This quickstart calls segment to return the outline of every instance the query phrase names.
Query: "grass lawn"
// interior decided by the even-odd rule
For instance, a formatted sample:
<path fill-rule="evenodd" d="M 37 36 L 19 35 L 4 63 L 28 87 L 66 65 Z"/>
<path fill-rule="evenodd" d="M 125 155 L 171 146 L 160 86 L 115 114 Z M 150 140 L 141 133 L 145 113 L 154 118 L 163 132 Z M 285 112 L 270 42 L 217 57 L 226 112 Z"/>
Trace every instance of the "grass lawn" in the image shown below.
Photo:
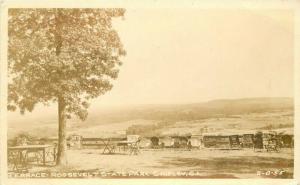
<path fill-rule="evenodd" d="M 233 150 L 193 149 L 193 151 L 169 149 L 148 149 L 150 150 L 142 149 L 139 155 L 130 155 L 126 152 L 120 152 L 112 155 L 106 154 L 102 154 L 102 149 L 82 149 L 80 150 L 68 150 L 68 166 L 62 168 L 51 165 L 46 166 L 39 166 L 33 165 L 29 168 L 29 172 L 54 172 L 97 171 L 101 173 L 127 173 L 140 174 L 131 176 L 134 177 L 147 173 L 151 178 L 154 173 L 159 177 L 169 177 L 181 173 L 188 173 L 193 172 L 197 173 L 196 178 L 292 178 L 294 162 L 293 149 L 283 149 L 279 152 L 255 152 L 251 149 Z M 279 176 L 275 176 L 271 174 L 262 174 L 265 172 L 275 172 L 279 170 L 285 170 L 284 174 Z M 186 176 L 181 174 L 181 178 Z M 262 172 L 259 176 L 258 172 Z"/>

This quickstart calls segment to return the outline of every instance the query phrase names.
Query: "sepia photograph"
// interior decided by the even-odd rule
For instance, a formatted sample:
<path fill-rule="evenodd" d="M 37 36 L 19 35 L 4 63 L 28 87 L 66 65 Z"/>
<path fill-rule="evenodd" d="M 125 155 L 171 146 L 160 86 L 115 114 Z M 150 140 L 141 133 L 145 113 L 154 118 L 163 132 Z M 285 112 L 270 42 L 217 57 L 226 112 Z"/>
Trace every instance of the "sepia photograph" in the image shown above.
<path fill-rule="evenodd" d="M 112 8 L 8 8 L 7 23 L 8 34 L 7 55 L 7 153 L 7 170 L 8 179 L 104 178 L 111 179 L 145 178 L 162 179 L 170 178 L 199 179 L 294 179 L 294 97 L 295 15 L 292 9 L 256 9 L 150 8 Z"/>

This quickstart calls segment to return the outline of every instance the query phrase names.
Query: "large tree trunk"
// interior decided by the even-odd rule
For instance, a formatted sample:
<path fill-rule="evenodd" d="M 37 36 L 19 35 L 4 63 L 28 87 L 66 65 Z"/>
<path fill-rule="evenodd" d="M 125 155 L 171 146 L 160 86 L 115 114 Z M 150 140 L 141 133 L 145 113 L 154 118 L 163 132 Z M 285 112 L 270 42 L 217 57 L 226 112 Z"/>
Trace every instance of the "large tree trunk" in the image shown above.
<path fill-rule="evenodd" d="M 66 129 L 66 125 L 65 104 L 63 98 L 58 98 L 58 109 L 59 121 L 58 140 L 58 150 L 56 164 L 62 166 L 67 165 L 67 155 L 66 157 L 67 145 Z"/>
<path fill-rule="evenodd" d="M 67 148 L 66 127 L 66 115 L 65 111 L 66 107 L 63 97 L 58 97 L 58 113 L 59 119 L 58 142 L 58 151 L 57 155 L 56 164 L 59 165 L 63 166 L 67 165 L 67 158 L 66 154 Z M 56 51 L 57 61 L 60 54 L 62 45 L 61 30 L 61 20 L 60 22 L 61 13 L 60 9 L 56 9 L 55 15 L 56 23 L 55 37 Z"/>

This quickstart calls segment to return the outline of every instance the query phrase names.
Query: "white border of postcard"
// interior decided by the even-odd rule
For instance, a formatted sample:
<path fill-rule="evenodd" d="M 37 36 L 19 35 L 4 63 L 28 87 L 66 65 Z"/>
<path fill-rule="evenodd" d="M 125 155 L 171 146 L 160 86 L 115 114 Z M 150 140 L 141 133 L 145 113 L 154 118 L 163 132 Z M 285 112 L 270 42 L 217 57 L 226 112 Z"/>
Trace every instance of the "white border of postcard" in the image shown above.
<path fill-rule="evenodd" d="M 0 115 L 1 123 L 1 180 L 0 184 L 6 185 L 25 184 L 35 185 L 39 184 L 70 184 L 74 185 L 79 184 L 91 185 L 93 184 L 97 185 L 102 184 L 108 185 L 113 184 L 122 184 L 135 185 L 139 184 L 150 185 L 158 184 L 165 185 L 191 185 L 195 184 L 216 185 L 243 185 L 254 184 L 269 185 L 296 184 L 300 183 L 300 136 L 299 132 L 300 126 L 300 69 L 300 0 L 288 1 L 290 0 L 270 0 L 266 1 L 262 0 L 229 0 L 225 1 L 221 0 L 164 0 L 159 1 L 157 0 L 108 0 L 79 0 L 75 1 L 69 0 L 52 1 L 48 0 L 26 0 L 12 1 L 6 0 L 1 2 L 1 53 L 1 103 Z M 14 179 L 7 179 L 6 164 L 7 164 L 6 155 L 6 133 L 7 129 L 6 122 L 6 115 L 7 79 L 7 28 L 7 12 L 8 8 L 46 8 L 44 7 L 87 8 L 119 7 L 130 8 L 191 8 L 214 9 L 292 9 L 295 13 L 295 46 L 294 85 L 295 115 L 294 130 L 295 140 L 294 179 L 287 180 L 281 179 L 240 179 L 236 180 L 222 179 L 100 179 Z"/>

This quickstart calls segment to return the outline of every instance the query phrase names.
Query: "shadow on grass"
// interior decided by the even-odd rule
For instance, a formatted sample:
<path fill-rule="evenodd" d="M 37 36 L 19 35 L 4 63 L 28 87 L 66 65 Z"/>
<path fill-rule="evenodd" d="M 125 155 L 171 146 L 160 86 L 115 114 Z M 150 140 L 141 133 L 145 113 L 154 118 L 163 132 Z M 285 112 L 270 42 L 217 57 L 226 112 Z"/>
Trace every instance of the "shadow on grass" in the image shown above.
<path fill-rule="evenodd" d="M 260 170 L 271 170 L 288 169 L 287 176 L 281 178 L 292 178 L 292 174 L 294 163 L 293 159 L 289 159 L 277 157 L 253 157 L 247 156 L 249 157 L 228 157 L 205 159 L 192 158 L 176 157 L 167 157 L 160 161 L 160 168 L 172 168 L 176 167 L 181 168 L 191 168 L 192 170 L 199 171 L 207 172 L 215 174 L 226 173 L 231 173 L 238 174 L 247 173 L 256 174 Z"/>

